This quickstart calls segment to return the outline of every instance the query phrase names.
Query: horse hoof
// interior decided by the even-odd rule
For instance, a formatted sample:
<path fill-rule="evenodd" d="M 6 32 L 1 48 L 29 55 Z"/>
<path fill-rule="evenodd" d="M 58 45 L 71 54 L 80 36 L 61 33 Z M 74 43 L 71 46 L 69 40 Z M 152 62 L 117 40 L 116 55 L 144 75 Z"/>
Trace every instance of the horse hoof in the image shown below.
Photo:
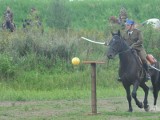
<path fill-rule="evenodd" d="M 129 109 L 128 112 L 133 112 L 133 109 Z"/>
<path fill-rule="evenodd" d="M 148 105 L 144 107 L 144 109 L 147 113 L 150 109 L 149 105 Z"/>
<path fill-rule="evenodd" d="M 144 106 L 142 102 L 139 102 L 141 103 L 137 106 L 140 108 L 144 108 Z"/>

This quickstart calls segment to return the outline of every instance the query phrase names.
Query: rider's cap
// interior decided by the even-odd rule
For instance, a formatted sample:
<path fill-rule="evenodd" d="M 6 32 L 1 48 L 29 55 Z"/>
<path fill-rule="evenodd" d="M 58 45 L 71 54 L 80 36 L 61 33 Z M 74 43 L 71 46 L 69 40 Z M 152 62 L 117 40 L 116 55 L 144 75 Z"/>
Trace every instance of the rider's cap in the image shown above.
<path fill-rule="evenodd" d="M 127 19 L 125 24 L 129 25 L 133 25 L 134 23 L 134 21 L 133 20 L 129 20 Z"/>

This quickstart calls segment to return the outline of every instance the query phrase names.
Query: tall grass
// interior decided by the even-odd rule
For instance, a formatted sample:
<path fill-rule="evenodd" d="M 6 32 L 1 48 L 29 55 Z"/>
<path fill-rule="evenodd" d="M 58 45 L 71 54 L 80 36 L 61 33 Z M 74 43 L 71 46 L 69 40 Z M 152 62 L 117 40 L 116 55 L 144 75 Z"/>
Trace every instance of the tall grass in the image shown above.
<path fill-rule="evenodd" d="M 66 20 L 64 14 L 67 14 L 70 20 L 70 28 L 73 28 L 77 30 L 81 29 L 85 29 L 104 30 L 106 27 L 107 22 L 108 24 L 108 18 L 111 16 L 117 16 L 118 18 L 119 11 L 122 6 L 126 8 L 128 13 L 129 18 L 133 19 L 138 22 L 140 23 L 147 19 L 152 18 L 157 18 L 159 15 L 160 10 L 159 5 L 159 0 L 155 0 L 151 2 L 150 0 L 140 0 L 142 1 L 136 0 L 128 0 L 130 1 L 124 0 L 111 0 L 113 1 L 105 0 L 99 0 L 101 1 L 93 0 L 85 0 L 81 2 L 76 1 L 72 2 L 69 2 L 69 0 L 64 0 L 66 1 L 60 0 L 65 5 L 64 6 L 60 6 L 67 9 L 60 10 L 62 18 L 59 21 L 62 19 Z M 55 1 L 58 1 L 56 0 L 30 0 L 26 1 L 16 0 L 1 0 L 1 6 L 0 11 L 1 20 L 0 22 L 2 22 L 3 16 L 3 11 L 5 11 L 6 7 L 9 5 L 14 13 L 14 20 L 18 27 L 22 27 L 22 22 L 21 24 L 22 19 L 25 19 L 30 12 L 30 8 L 34 7 L 39 11 L 40 15 L 40 17 L 45 25 L 50 26 L 50 22 L 53 21 L 54 18 L 57 12 L 53 9 Z M 65 22 L 64 20 L 63 23 Z"/>

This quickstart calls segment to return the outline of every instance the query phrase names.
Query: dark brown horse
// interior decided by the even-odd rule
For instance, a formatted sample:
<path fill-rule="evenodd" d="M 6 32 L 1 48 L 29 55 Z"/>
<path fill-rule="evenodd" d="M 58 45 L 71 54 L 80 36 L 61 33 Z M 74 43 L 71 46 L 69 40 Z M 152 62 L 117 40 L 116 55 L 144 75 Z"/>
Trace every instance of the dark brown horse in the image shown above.
<path fill-rule="evenodd" d="M 122 81 L 122 83 L 126 91 L 128 103 L 129 105 L 129 112 L 132 112 L 133 110 L 131 102 L 132 96 L 134 99 L 136 104 L 139 108 L 143 108 L 144 106 L 145 111 L 147 111 L 149 110 L 148 99 L 148 94 L 149 88 L 145 83 L 145 77 L 146 75 L 142 65 L 139 59 L 139 58 L 134 50 L 130 48 L 127 44 L 122 38 L 120 34 L 120 31 L 117 32 L 119 33 L 112 33 L 112 39 L 109 44 L 109 48 L 107 53 L 107 57 L 110 59 L 114 58 L 118 53 L 120 61 L 119 76 L 121 77 Z M 154 69 L 150 69 L 151 81 L 153 86 L 154 104 L 155 106 L 157 100 L 158 94 L 160 87 L 160 80 L 159 71 L 158 71 Z M 138 100 L 137 97 L 137 90 L 139 86 L 142 88 L 145 94 L 143 103 Z M 159 68 L 159 63 L 156 63 L 154 67 Z M 132 84 L 133 85 L 133 89 L 132 92 L 131 92 L 130 88 Z"/>
<path fill-rule="evenodd" d="M 10 16 L 8 15 L 10 14 L 6 14 L 5 17 L 5 21 L 2 25 L 2 27 L 5 31 L 7 29 L 11 31 L 9 32 L 13 32 L 14 31 L 16 26 L 15 25 L 11 20 Z"/>

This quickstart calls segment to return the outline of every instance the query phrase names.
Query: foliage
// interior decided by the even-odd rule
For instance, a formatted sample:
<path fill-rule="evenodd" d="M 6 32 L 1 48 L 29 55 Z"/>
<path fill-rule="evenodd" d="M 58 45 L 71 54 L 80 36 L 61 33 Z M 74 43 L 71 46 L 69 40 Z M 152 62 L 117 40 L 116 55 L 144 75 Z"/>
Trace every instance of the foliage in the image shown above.
<path fill-rule="evenodd" d="M 14 77 L 15 73 L 15 67 L 12 62 L 12 58 L 11 57 L 6 55 L 7 54 L 0 54 L 0 79 L 3 80 L 3 79 L 7 80 L 12 77 Z"/>
<path fill-rule="evenodd" d="M 52 4 L 52 6 L 50 6 L 49 13 L 48 22 L 49 26 L 54 27 L 58 29 L 65 29 L 67 30 L 70 26 L 70 21 L 71 23 L 70 19 L 70 15 L 69 10 L 66 6 L 64 1 L 60 0 L 55 0 Z"/>

